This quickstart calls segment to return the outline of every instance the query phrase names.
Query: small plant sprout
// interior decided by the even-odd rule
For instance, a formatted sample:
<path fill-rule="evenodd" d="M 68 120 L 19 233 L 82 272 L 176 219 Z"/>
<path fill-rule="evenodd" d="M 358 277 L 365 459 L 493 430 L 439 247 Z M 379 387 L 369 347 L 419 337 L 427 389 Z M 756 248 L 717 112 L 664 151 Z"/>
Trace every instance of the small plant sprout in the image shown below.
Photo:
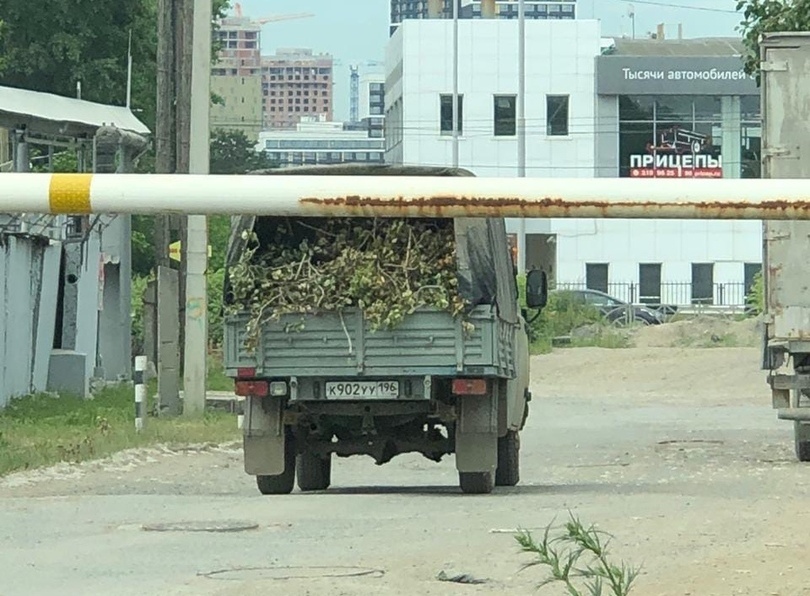
<path fill-rule="evenodd" d="M 524 565 L 523 569 L 540 565 L 548 567 L 550 575 L 540 583 L 540 587 L 556 582 L 564 585 L 569 596 L 626 596 L 630 593 L 631 587 L 638 576 L 640 569 L 629 566 L 622 562 L 618 565 L 611 562 L 609 558 L 608 547 L 610 543 L 610 536 L 593 525 L 586 527 L 574 514 L 569 514 L 570 518 L 561 529 L 559 535 L 551 537 L 553 522 L 546 527 L 540 539 L 535 538 L 529 531 L 521 530 L 515 537 L 523 552 L 533 554 L 535 558 Z"/>

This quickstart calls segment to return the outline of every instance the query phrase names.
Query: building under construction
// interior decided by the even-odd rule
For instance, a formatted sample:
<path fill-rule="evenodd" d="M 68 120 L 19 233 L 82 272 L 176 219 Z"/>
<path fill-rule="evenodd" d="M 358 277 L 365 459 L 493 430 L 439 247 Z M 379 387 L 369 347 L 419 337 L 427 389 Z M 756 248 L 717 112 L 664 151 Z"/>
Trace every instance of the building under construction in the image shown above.
<path fill-rule="evenodd" d="M 391 0 L 389 34 L 393 33 L 402 21 L 414 19 L 441 18 L 452 18 L 453 8 L 452 0 Z M 459 0 L 459 19 L 494 18 L 518 18 L 518 0 Z M 525 0 L 525 15 L 527 19 L 574 19 L 576 15 L 576 0 Z"/>
<path fill-rule="evenodd" d="M 265 128 L 295 128 L 303 116 L 314 117 L 324 116 L 327 121 L 333 120 L 333 57 L 327 54 L 315 54 L 309 49 L 292 48 L 294 49 L 279 49 L 275 55 L 262 57 L 262 63 Z"/>
<path fill-rule="evenodd" d="M 217 63 L 212 70 L 211 89 L 216 100 L 211 109 L 210 120 L 212 129 L 241 130 L 252 140 L 257 140 L 263 124 L 262 107 L 261 32 L 261 24 L 238 14 L 221 20 L 217 33 L 220 49 Z"/>

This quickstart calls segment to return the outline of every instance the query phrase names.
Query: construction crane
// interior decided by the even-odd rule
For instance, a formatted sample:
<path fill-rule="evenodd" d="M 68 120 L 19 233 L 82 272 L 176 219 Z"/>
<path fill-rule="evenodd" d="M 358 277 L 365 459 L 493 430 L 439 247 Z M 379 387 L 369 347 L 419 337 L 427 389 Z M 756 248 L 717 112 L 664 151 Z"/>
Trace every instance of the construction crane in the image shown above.
<path fill-rule="evenodd" d="M 268 23 L 314 17 L 314 13 L 297 13 L 272 15 L 256 19 L 251 19 L 253 18 L 243 16 L 242 8 L 240 3 L 234 3 L 234 16 L 239 19 L 246 18 L 253 24 L 263 25 Z"/>
<path fill-rule="evenodd" d="M 349 64 L 350 78 L 350 103 L 349 116 L 350 122 L 355 123 L 359 121 L 359 90 L 360 66 L 374 67 L 377 66 L 384 66 L 385 62 L 374 60 L 366 60 L 364 62 Z M 334 66 L 340 66 L 344 64 L 340 59 L 336 59 L 332 61 Z"/>

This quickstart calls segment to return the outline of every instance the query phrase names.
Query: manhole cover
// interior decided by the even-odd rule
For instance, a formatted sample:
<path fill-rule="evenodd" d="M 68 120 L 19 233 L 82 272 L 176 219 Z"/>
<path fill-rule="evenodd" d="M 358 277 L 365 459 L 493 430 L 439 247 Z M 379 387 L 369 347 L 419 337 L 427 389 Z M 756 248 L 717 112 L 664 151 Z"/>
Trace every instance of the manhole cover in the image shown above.
<path fill-rule="evenodd" d="M 382 570 L 369 568 L 346 566 L 306 566 L 296 567 L 289 566 L 285 567 L 261 567 L 225 569 L 199 574 L 210 579 L 243 581 L 256 580 L 276 580 L 299 579 L 332 578 L 361 577 L 381 577 L 386 573 Z"/>
<path fill-rule="evenodd" d="M 190 521 L 149 524 L 143 524 L 142 529 L 146 531 L 167 532 L 238 532 L 256 529 L 260 526 L 253 522 L 234 520 L 226 520 L 224 521 Z"/>

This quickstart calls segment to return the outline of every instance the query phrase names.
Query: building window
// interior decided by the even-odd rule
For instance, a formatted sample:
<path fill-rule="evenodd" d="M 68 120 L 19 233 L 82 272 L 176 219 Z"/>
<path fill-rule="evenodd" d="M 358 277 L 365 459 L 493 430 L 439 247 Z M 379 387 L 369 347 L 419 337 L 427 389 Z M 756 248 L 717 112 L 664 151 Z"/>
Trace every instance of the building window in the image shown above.
<path fill-rule="evenodd" d="M 659 263 L 643 263 L 639 265 L 639 300 L 642 304 L 657 305 L 661 305 L 661 275 L 662 265 Z"/>
<path fill-rule="evenodd" d="M 546 97 L 547 109 L 547 136 L 568 136 L 569 132 L 569 96 L 565 95 L 549 95 Z"/>
<path fill-rule="evenodd" d="M 494 98 L 494 136 L 516 136 L 516 95 L 496 95 Z"/>
<path fill-rule="evenodd" d="M 452 122 L 453 118 L 452 101 L 452 95 L 443 93 L 440 97 L 440 130 L 441 134 L 452 134 Z M 457 102 L 457 114 L 458 116 L 457 129 L 459 136 L 463 131 L 463 95 L 458 95 Z"/>
<path fill-rule="evenodd" d="M 599 291 L 606 293 L 608 292 L 608 263 L 588 263 L 586 266 L 586 288 Z"/>
<path fill-rule="evenodd" d="M 711 305 L 713 302 L 713 263 L 692 263 L 692 277 L 691 292 L 692 304 L 705 305 Z"/>
<path fill-rule="evenodd" d="M 744 263 L 744 286 L 745 296 L 749 296 L 752 290 L 756 275 L 762 271 L 762 263 Z"/>

